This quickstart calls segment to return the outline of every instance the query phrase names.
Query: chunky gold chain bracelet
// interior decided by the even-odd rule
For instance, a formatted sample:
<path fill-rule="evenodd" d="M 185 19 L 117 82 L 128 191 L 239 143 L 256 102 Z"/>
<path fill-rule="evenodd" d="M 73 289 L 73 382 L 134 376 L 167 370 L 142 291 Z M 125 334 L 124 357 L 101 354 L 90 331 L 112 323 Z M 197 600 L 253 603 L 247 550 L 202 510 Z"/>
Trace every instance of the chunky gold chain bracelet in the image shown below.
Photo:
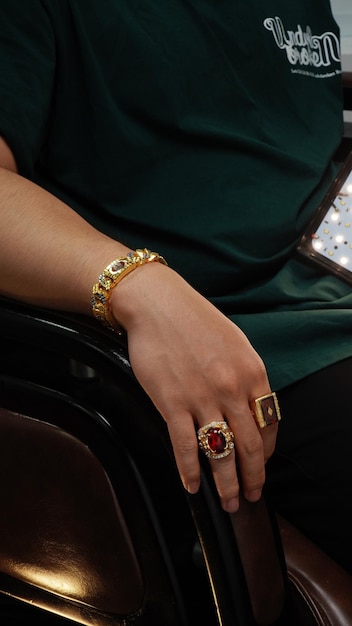
<path fill-rule="evenodd" d="M 129 273 L 138 267 L 144 264 L 157 261 L 167 266 L 167 264 L 164 258 L 160 255 L 147 249 L 138 249 L 133 252 L 129 252 L 125 257 L 116 259 L 105 268 L 99 277 L 97 282 L 93 287 L 91 299 L 91 304 L 94 317 L 105 326 L 116 331 L 122 331 L 122 328 L 115 319 L 111 311 L 109 302 L 112 291 L 121 280 Z"/>

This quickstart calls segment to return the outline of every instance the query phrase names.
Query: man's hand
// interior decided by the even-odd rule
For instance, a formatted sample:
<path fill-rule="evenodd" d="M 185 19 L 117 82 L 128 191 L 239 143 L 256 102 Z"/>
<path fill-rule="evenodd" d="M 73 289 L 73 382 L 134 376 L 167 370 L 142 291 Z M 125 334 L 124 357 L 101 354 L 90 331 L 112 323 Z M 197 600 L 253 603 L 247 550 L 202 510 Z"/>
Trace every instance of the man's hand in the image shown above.
<path fill-rule="evenodd" d="M 167 423 L 179 472 L 185 488 L 192 494 L 198 490 L 200 482 L 199 448 L 196 432 L 199 427 L 214 421 L 226 420 L 234 434 L 235 450 L 225 458 L 209 460 L 223 508 L 231 513 L 239 508 L 239 487 L 249 501 L 259 500 L 265 479 L 265 463 L 274 450 L 277 432 L 277 423 L 259 430 L 254 419 L 250 406 L 252 400 L 271 392 L 263 362 L 240 329 L 229 320 L 171 269 L 155 262 L 131 272 L 114 290 L 110 302 L 114 316 L 127 329 L 130 360 L 135 375 Z M 236 466 L 241 476 L 240 487 Z"/>

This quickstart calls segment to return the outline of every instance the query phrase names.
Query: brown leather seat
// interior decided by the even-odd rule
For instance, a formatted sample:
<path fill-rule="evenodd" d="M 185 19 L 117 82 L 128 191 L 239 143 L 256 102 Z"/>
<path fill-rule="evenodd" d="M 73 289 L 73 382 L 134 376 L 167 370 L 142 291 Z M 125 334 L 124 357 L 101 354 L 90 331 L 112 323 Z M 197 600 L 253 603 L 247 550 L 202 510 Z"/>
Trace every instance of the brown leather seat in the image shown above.
<path fill-rule="evenodd" d="M 129 532 L 109 478 L 95 455 L 80 441 L 63 430 L 45 422 L 0 409 L 0 473 L 2 477 L 2 513 L 0 517 L 0 588 L 38 606 L 49 606 L 52 610 L 85 624 L 91 624 L 93 615 L 98 624 L 110 624 L 113 615 L 132 615 L 140 611 L 144 600 L 144 581 Z"/>
<path fill-rule="evenodd" d="M 287 521 L 279 517 L 278 522 L 286 560 L 291 591 L 292 611 L 296 616 L 297 624 L 327 626 L 352 626 L 352 577 Z"/>

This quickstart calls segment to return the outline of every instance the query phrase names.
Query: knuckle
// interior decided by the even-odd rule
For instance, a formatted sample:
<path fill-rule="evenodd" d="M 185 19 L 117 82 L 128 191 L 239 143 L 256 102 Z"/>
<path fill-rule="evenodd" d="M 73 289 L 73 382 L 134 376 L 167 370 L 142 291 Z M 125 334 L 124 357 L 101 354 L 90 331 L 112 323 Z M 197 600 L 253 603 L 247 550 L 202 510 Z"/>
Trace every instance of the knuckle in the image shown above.
<path fill-rule="evenodd" d="M 257 355 L 257 359 L 255 369 L 255 375 L 258 381 L 258 384 L 262 386 L 267 385 L 268 385 L 267 373 L 265 365 L 263 361 L 259 355 Z"/>
<path fill-rule="evenodd" d="M 263 455 L 263 442 L 259 434 L 259 433 L 251 437 L 246 440 L 244 444 L 244 452 L 246 456 L 251 457 L 258 456 L 259 454 Z"/>
<path fill-rule="evenodd" d="M 234 373 L 227 368 L 224 369 L 222 366 L 222 370 L 218 377 L 218 380 L 222 388 L 226 390 L 232 390 L 234 385 Z"/>
<path fill-rule="evenodd" d="M 218 491 L 221 499 L 222 500 L 227 501 L 233 498 L 238 498 L 240 493 L 240 489 L 238 485 L 234 484 L 232 484 L 219 489 Z"/>
<path fill-rule="evenodd" d="M 234 382 L 236 379 L 236 372 L 233 367 L 228 366 L 223 359 L 217 357 L 211 359 L 207 365 L 206 370 L 209 377 L 212 381 L 216 382 L 216 387 L 221 390 L 229 390 L 233 389 Z"/>
<path fill-rule="evenodd" d="M 220 496 L 222 500 L 228 500 L 232 498 L 235 498 L 239 496 L 240 489 L 238 481 L 236 475 L 232 474 L 226 477 L 222 476 L 221 478 L 215 474 L 215 477 L 217 485 L 217 489 Z"/>
<path fill-rule="evenodd" d="M 243 481 L 247 489 L 252 490 L 262 489 L 264 485 L 265 481 L 265 469 L 263 465 L 263 468 L 259 469 L 255 472 L 251 471 L 243 473 Z"/>
<path fill-rule="evenodd" d="M 259 478 L 258 477 L 254 480 L 250 480 L 250 478 L 247 482 L 247 487 L 248 491 L 252 492 L 253 491 L 261 491 L 264 486 L 265 482 L 265 480 L 264 476 Z"/>
<path fill-rule="evenodd" d="M 184 440 L 178 443 L 177 446 L 177 452 L 179 456 L 184 458 L 187 457 L 191 456 L 192 457 L 196 454 L 198 454 L 198 445 L 196 441 L 194 440 L 184 439 Z"/>

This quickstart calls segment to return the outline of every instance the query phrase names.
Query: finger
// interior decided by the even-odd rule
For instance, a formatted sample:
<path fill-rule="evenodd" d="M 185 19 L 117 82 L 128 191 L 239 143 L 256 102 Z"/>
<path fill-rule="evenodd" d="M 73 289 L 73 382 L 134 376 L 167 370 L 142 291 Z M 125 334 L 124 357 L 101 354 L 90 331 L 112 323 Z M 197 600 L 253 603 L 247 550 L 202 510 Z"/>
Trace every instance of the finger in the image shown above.
<path fill-rule="evenodd" d="M 237 460 L 240 475 L 241 489 L 245 497 L 250 501 L 256 501 L 260 499 L 265 480 L 265 463 L 264 442 L 250 411 L 247 408 L 247 412 L 243 411 L 241 416 L 229 418 L 229 423 L 235 433 L 235 441 Z"/>
<path fill-rule="evenodd" d="M 261 429 L 260 434 L 263 440 L 264 452 L 264 462 L 266 463 L 272 455 L 274 451 L 277 437 L 278 429 L 278 424 L 276 423 Z"/>
<path fill-rule="evenodd" d="M 281 419 L 281 413 L 277 397 L 275 392 L 268 391 L 266 395 L 259 396 L 249 401 L 249 405 L 254 419 L 258 427 L 264 443 L 264 455 L 265 463 L 274 451 L 278 430 L 278 424 Z"/>
<path fill-rule="evenodd" d="M 184 486 L 190 494 L 198 491 L 200 484 L 199 444 L 195 425 L 192 418 L 189 414 L 179 415 L 168 420 L 169 433 L 173 446 L 176 463 Z M 236 469 L 234 451 L 230 447 L 228 456 L 214 460 L 210 460 L 211 467 L 213 472 L 215 484 L 219 495 L 222 507 L 229 512 L 233 512 L 238 510 L 239 502 L 239 486 Z M 199 429 L 206 424 L 215 423 L 204 420 L 198 420 Z M 217 422 L 224 423 L 221 414 Z"/>
<path fill-rule="evenodd" d="M 236 431 L 236 446 L 238 461 L 241 477 L 241 487 L 246 498 L 251 501 L 255 501 L 260 498 L 265 479 L 265 463 L 274 451 L 279 421 L 281 416 L 276 395 L 268 389 L 264 395 L 259 395 L 254 400 L 250 400 L 249 405 L 235 416 L 229 418 L 230 423 Z"/>
<path fill-rule="evenodd" d="M 220 499 L 223 508 L 227 511 L 232 512 L 237 510 L 239 505 L 239 485 L 236 468 L 233 434 L 224 418 L 220 415 L 217 420 L 201 425 L 198 431 L 198 436 L 200 447 L 209 459 L 215 483 Z"/>
<path fill-rule="evenodd" d="M 236 512 L 239 507 L 239 493 L 240 489 L 236 466 L 235 453 L 235 449 L 225 458 L 210 461 L 212 469 L 214 480 L 220 499 L 222 508 L 228 512 Z"/>
<path fill-rule="evenodd" d="M 200 475 L 199 452 L 198 441 L 193 417 L 188 413 L 180 413 L 171 417 L 167 422 L 169 433 L 173 448 L 175 458 L 179 473 L 184 486 L 187 491 L 192 494 L 198 491 L 200 484 Z"/>

